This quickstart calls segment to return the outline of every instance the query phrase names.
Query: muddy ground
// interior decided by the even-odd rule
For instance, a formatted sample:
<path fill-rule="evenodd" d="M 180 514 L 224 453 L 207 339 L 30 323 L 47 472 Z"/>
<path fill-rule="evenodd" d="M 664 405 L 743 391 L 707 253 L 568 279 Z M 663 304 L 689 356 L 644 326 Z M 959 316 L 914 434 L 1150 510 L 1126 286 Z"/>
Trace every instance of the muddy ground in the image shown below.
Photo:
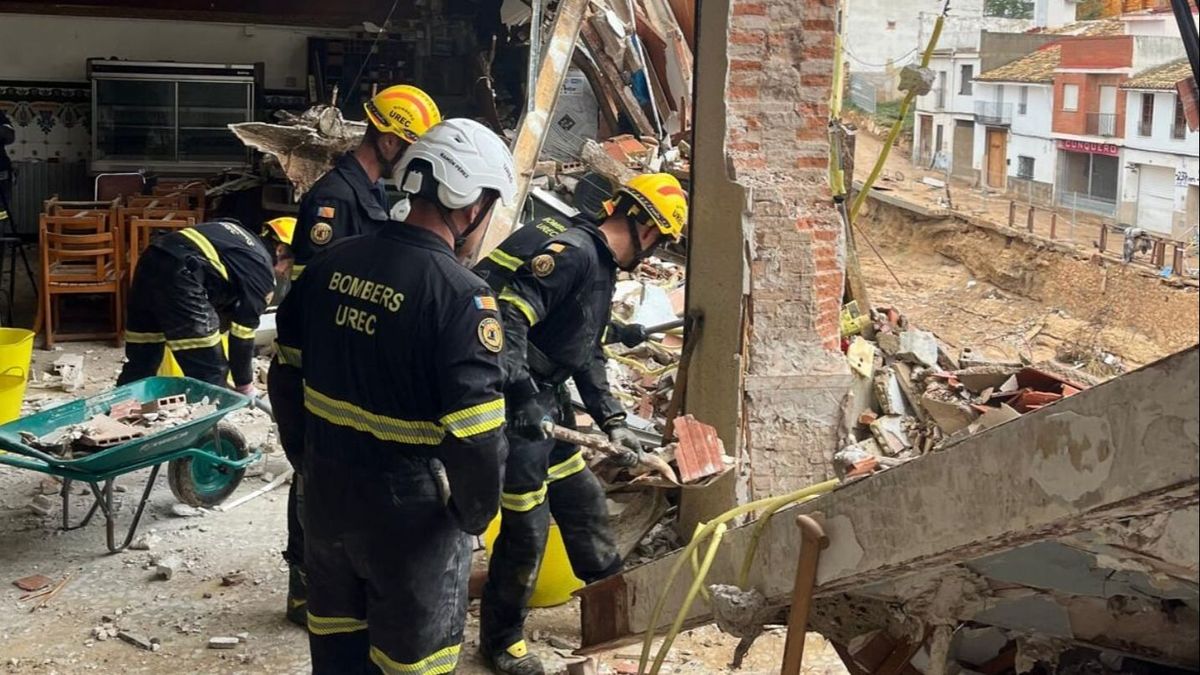
<path fill-rule="evenodd" d="M 36 515 L 28 506 L 35 495 L 47 491 L 57 503 L 59 485 L 37 474 L 0 465 L 0 673 L 301 673 L 309 671 L 306 633 L 282 619 L 287 575 L 280 553 L 285 539 L 286 485 L 226 513 L 213 511 L 196 517 L 176 517 L 171 511 L 176 502 L 161 475 L 152 494 L 140 531 L 156 539 L 151 550 L 106 554 L 103 526 L 99 516 L 87 527 L 65 533 L 59 529 L 61 510 L 56 502 L 49 515 Z M 706 627 L 680 636 L 663 673 L 723 673 L 737 640 Z M 563 670 L 565 647 L 578 646 L 578 605 L 574 603 L 562 607 L 533 611 L 528 625 L 531 645 L 556 672 Z M 287 469 L 286 459 L 273 441 L 267 416 L 256 411 L 235 413 L 234 420 L 254 445 L 270 452 L 263 464 L 253 467 L 231 500 L 261 487 Z M 45 371 L 50 362 L 67 352 L 84 354 L 88 382 L 81 395 L 109 388 L 120 366 L 121 352 L 105 345 L 72 344 L 62 352 L 35 351 L 34 370 Z M 71 579 L 46 607 L 34 610 L 11 581 L 34 574 Z M 774 630 L 758 641 L 740 673 L 759 674 L 778 672 L 784 634 Z M 816 634 L 810 635 L 806 657 L 806 673 L 845 673 L 834 651 Z M 92 630 L 110 616 L 119 628 L 161 641 L 159 652 L 145 651 L 117 639 L 95 640 Z M 128 523 L 148 472 L 142 471 L 119 479 L 119 518 Z M 602 672 L 633 672 L 640 647 L 634 644 L 599 655 Z M 460 674 L 487 673 L 476 658 L 477 604 L 473 602 Z M 177 556 L 185 565 L 169 580 L 158 580 L 151 561 L 163 555 Z M 70 399 L 62 390 L 30 387 L 26 399 L 37 406 Z M 208 638 L 245 634 L 246 642 L 229 651 L 207 649 Z M 77 518 L 89 500 L 77 487 L 71 504 Z M 229 587 L 221 579 L 239 571 L 245 580 Z"/>

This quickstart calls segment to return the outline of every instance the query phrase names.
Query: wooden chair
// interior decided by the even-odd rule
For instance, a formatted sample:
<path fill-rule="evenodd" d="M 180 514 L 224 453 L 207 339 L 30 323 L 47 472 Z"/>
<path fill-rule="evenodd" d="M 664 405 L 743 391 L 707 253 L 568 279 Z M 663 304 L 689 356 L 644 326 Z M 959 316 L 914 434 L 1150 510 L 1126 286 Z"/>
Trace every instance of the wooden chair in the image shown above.
<path fill-rule="evenodd" d="M 200 223 L 204 222 L 204 209 L 194 209 L 170 207 L 144 207 L 141 217 L 149 219 L 192 219 L 196 223 Z"/>
<path fill-rule="evenodd" d="M 208 185 L 203 179 L 160 179 L 157 184 L 152 190 L 152 194 L 159 195 L 182 194 L 188 198 L 189 203 L 192 208 L 205 209 Z"/>
<path fill-rule="evenodd" d="M 78 340 L 113 339 L 119 347 L 122 343 L 124 306 L 120 280 L 121 276 L 121 248 L 117 230 L 105 226 L 103 219 L 97 216 L 81 216 L 71 217 L 42 215 L 40 223 L 39 236 L 42 282 L 40 286 L 40 314 L 44 318 L 45 344 L 46 349 L 53 348 L 55 341 Z M 104 294 L 112 296 L 112 332 L 63 334 L 57 330 L 60 320 L 57 297 L 66 294 Z"/>
<path fill-rule="evenodd" d="M 133 207 L 170 208 L 178 208 L 185 209 L 190 208 L 187 196 L 182 194 L 172 194 L 159 196 L 151 195 L 144 195 L 132 196 L 125 200 L 126 206 Z"/>
<path fill-rule="evenodd" d="M 133 217 L 130 222 L 130 245 L 128 259 L 129 264 L 128 271 L 130 278 L 135 271 L 138 258 L 151 243 L 152 237 L 165 232 L 184 229 L 196 224 L 193 218 L 149 218 Z"/>
<path fill-rule="evenodd" d="M 58 215 L 59 209 L 94 210 L 92 209 L 111 210 L 115 209 L 121 205 L 121 201 L 118 197 L 110 200 L 71 201 L 60 199 L 56 193 L 43 202 L 43 213 L 50 215 Z"/>

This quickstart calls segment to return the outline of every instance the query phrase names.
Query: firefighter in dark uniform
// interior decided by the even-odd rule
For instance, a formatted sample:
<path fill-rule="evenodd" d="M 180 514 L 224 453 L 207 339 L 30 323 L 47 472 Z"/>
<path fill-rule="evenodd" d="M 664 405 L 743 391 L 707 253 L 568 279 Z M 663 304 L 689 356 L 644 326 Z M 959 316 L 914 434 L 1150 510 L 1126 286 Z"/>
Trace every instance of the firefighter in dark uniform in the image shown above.
<path fill-rule="evenodd" d="M 638 176 L 618 190 L 605 219 L 597 225 L 581 219 L 544 243 L 528 261 L 521 262 L 499 298 L 507 343 L 505 354 L 510 450 L 501 497 L 502 523 L 492 554 L 481 608 L 480 649 L 497 672 L 518 675 L 542 675 L 542 664 L 527 648 L 523 638 L 525 608 L 533 589 L 548 533 L 550 515 L 558 523 L 575 575 L 588 584 L 621 571 L 622 563 L 610 527 L 602 486 L 587 467 L 580 449 L 545 437 L 544 421 L 573 427 L 573 413 L 563 382 L 573 376 L 589 412 L 614 442 L 627 450 L 622 464 L 636 465 L 642 448 L 637 437 L 625 424 L 625 414 L 608 389 L 600 340 L 608 320 L 618 269 L 632 270 L 666 238 L 679 240 L 687 218 L 687 199 L 677 180 L 665 173 Z"/>
<path fill-rule="evenodd" d="M 265 244 L 235 221 L 222 221 L 202 224 L 155 237 L 137 261 L 127 305 L 126 362 L 117 380 L 118 386 L 156 374 L 163 357 L 164 346 L 169 347 L 186 376 L 224 387 L 230 374 L 237 392 L 254 396 L 253 373 L 254 336 L 260 316 L 271 300 L 277 273 L 284 273 Z M 222 346 L 221 333 L 229 330 L 228 361 Z"/>
<path fill-rule="evenodd" d="M 335 241 L 350 236 L 372 233 L 388 220 L 387 204 L 380 179 L 390 175 L 407 147 L 442 119 L 434 101 L 421 89 L 408 85 L 396 85 L 383 90 L 363 105 L 369 123 L 364 138 L 357 148 L 338 159 L 334 167 L 313 185 L 301 201 L 291 245 L 294 257 L 290 279 L 298 278 L 312 258 Z M 294 480 L 289 491 L 288 542 L 284 557 L 289 565 L 289 590 L 286 602 L 286 615 L 294 624 L 305 625 L 305 602 L 303 552 L 303 530 L 299 513 L 303 507 L 302 481 Z M 289 419 L 276 412 L 276 421 L 284 451 L 297 474 L 302 474 L 302 420 Z"/>
<path fill-rule="evenodd" d="M 397 170 L 398 184 L 411 194 L 411 213 L 406 223 L 390 223 L 373 234 L 341 240 L 316 258 L 298 279 L 278 312 L 278 374 L 271 391 L 276 412 L 304 419 L 305 561 L 308 581 L 307 620 L 314 673 L 451 673 L 458 663 L 467 607 L 467 584 L 472 548 L 469 535 L 482 533 L 498 509 L 506 442 L 501 355 L 504 339 L 497 303 L 489 288 L 458 261 L 479 244 L 482 224 L 497 197 L 510 205 L 516 193 L 511 154 L 496 134 L 471 120 L 447 120 L 432 129 L 408 150 Z"/>
<path fill-rule="evenodd" d="M 313 185 L 301 201 L 293 246 L 296 259 L 292 272 L 293 279 L 299 275 L 314 256 L 332 242 L 344 237 L 370 233 L 388 219 L 387 202 L 380 182 L 383 177 L 390 176 L 406 148 L 442 119 L 434 101 L 421 89 L 408 85 L 396 85 L 381 91 L 363 105 L 369 123 L 364 138 L 356 149 L 341 156 L 333 168 Z"/>

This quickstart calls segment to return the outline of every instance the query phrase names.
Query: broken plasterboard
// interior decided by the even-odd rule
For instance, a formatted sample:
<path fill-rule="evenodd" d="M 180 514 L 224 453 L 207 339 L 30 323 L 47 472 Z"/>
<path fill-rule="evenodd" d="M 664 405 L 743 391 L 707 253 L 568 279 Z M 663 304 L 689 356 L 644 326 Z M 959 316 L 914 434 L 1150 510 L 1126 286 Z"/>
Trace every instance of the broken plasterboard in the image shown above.
<path fill-rule="evenodd" d="M 865 378 L 871 378 L 874 371 L 874 363 L 876 350 L 873 344 L 863 338 L 856 336 L 851 341 L 847 353 L 847 357 L 850 367 Z"/>

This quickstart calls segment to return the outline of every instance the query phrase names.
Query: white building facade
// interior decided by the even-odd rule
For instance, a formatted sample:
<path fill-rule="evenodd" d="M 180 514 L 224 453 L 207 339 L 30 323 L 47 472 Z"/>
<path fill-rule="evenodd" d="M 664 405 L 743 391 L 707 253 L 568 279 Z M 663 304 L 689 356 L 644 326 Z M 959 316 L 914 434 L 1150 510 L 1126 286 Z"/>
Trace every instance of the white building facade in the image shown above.
<path fill-rule="evenodd" d="M 1009 193 L 1026 201 L 1049 205 L 1053 203 L 1057 153 L 1055 142 L 1050 136 L 1051 119 L 1053 107 L 1053 83 L 997 82 L 978 82 L 977 129 L 973 151 L 973 168 L 979 179 L 979 184 L 993 190 Z"/>
<path fill-rule="evenodd" d="M 1136 226 L 1153 234 L 1187 242 L 1195 236 L 1200 213 L 1200 134 L 1187 128 L 1178 94 L 1168 83 L 1177 75 L 1190 76 L 1186 62 L 1182 61 L 1155 69 L 1126 83 L 1125 144 L 1122 153 L 1122 183 L 1117 218 L 1120 223 Z"/>

